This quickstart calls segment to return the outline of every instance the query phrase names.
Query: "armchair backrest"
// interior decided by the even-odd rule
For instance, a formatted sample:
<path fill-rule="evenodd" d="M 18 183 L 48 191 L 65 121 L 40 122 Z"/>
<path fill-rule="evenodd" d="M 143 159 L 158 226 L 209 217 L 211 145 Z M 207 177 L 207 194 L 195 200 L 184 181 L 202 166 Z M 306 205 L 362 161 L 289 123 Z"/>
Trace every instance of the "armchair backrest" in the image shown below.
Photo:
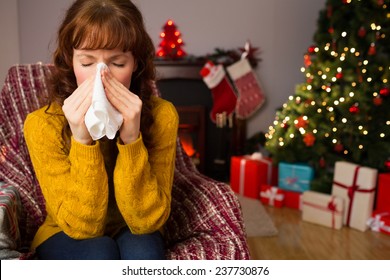
<path fill-rule="evenodd" d="M 38 63 L 29 65 L 16 65 L 10 68 L 0 94 L 0 179 L 15 186 L 19 191 L 23 207 L 20 229 L 23 241 L 30 242 L 36 230 L 43 221 L 45 217 L 44 199 L 35 176 L 23 135 L 23 125 L 27 114 L 39 108 L 44 105 L 44 100 L 48 96 L 47 79 L 50 75 L 52 71 L 51 66 Z"/>
<path fill-rule="evenodd" d="M 13 185 L 18 189 L 23 206 L 23 210 L 20 219 L 20 230 L 22 239 L 27 245 L 32 239 L 36 231 L 46 216 L 45 205 L 44 199 L 35 175 L 25 141 L 23 134 L 23 126 L 27 115 L 31 112 L 47 104 L 46 99 L 48 95 L 48 80 L 53 70 L 53 65 L 38 63 L 36 64 L 28 64 L 16 65 L 10 68 L 0 94 L 0 180 Z M 175 174 L 192 173 L 197 171 L 191 160 L 186 155 L 183 151 L 179 140 L 177 140 L 177 148 L 176 167 Z M 154 84 L 155 91 L 158 96 L 160 94 Z"/>

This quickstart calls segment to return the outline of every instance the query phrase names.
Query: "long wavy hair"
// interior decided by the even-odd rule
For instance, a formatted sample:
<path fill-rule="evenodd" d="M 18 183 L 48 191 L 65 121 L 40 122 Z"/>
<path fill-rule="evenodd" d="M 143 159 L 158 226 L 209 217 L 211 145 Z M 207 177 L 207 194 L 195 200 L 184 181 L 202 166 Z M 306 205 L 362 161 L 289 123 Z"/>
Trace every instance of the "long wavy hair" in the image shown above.
<path fill-rule="evenodd" d="M 129 90 L 139 96 L 143 103 L 141 114 L 141 131 L 146 147 L 150 145 L 150 128 L 153 122 L 151 110 L 151 97 L 153 90 L 151 83 L 155 78 L 155 70 L 153 60 L 155 51 L 153 43 L 145 29 L 143 18 L 138 8 L 129 0 L 76 0 L 68 10 L 58 31 L 57 42 L 57 47 L 53 55 L 53 61 L 55 69 L 50 81 L 50 89 L 49 103 L 55 102 L 62 106 L 65 99 L 71 95 L 77 87 L 76 78 L 73 69 L 73 55 L 74 49 L 112 49 L 121 48 L 124 52 L 131 51 L 135 59 L 137 67 L 132 77 L 131 85 Z M 68 123 L 65 123 L 63 130 L 63 137 L 69 147 L 71 131 Z"/>

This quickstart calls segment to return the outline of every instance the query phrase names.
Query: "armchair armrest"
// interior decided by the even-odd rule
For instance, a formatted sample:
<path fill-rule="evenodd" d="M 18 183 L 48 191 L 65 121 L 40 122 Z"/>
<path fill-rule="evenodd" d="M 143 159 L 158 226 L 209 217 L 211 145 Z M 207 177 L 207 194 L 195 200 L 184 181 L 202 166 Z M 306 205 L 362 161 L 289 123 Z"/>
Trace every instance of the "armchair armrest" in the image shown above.
<path fill-rule="evenodd" d="M 176 159 L 176 166 L 172 194 L 171 215 L 166 224 L 165 229 L 165 233 L 168 244 L 167 258 L 170 259 L 248 259 L 250 258 L 241 208 L 238 199 L 232 191 L 229 185 L 212 179 L 198 172 L 185 155 L 181 155 L 182 150 L 178 149 L 179 154 Z"/>
<path fill-rule="evenodd" d="M 23 253 L 18 252 L 20 245 L 20 235 L 18 221 L 20 215 L 21 209 L 21 203 L 19 195 L 17 189 L 11 185 L 0 182 L 0 259 L 19 259 Z"/>

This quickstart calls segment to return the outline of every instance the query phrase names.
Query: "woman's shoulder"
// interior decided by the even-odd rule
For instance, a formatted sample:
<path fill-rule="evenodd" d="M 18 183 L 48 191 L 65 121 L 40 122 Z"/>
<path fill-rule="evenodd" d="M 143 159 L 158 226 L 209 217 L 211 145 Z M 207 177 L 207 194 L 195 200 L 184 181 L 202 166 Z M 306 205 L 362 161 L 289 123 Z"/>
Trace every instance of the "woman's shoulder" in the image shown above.
<path fill-rule="evenodd" d="M 152 99 L 153 109 L 153 113 L 155 117 L 159 118 L 160 115 L 167 115 L 171 117 L 169 118 L 177 119 L 178 117 L 178 115 L 175 107 L 171 102 L 164 99 L 156 96 L 152 96 L 151 99 Z"/>
<path fill-rule="evenodd" d="M 61 108 L 58 104 L 54 103 L 52 103 L 52 104 L 44 106 L 32 112 L 27 115 L 25 123 L 25 127 L 37 126 L 41 126 L 44 124 L 51 125 L 59 128 L 62 127 L 64 120 L 64 116 Z"/>

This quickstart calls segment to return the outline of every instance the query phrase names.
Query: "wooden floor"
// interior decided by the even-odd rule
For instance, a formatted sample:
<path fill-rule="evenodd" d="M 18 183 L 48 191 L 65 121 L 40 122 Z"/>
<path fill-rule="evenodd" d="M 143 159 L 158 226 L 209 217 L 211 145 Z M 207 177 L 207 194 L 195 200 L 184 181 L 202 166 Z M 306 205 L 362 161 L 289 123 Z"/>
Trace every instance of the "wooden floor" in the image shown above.
<path fill-rule="evenodd" d="M 269 206 L 265 206 L 279 232 L 277 236 L 271 237 L 249 237 L 248 242 L 250 249 L 252 259 L 283 260 L 291 260 L 295 259 L 302 260 L 338 260 L 342 259 L 351 260 L 373 260 L 377 259 L 386 260 L 390 260 L 390 235 L 374 232 L 370 230 L 363 232 L 350 228 L 344 227 L 340 230 L 336 230 L 306 222 L 301 220 L 301 211 L 289 208 L 274 208 Z"/>

